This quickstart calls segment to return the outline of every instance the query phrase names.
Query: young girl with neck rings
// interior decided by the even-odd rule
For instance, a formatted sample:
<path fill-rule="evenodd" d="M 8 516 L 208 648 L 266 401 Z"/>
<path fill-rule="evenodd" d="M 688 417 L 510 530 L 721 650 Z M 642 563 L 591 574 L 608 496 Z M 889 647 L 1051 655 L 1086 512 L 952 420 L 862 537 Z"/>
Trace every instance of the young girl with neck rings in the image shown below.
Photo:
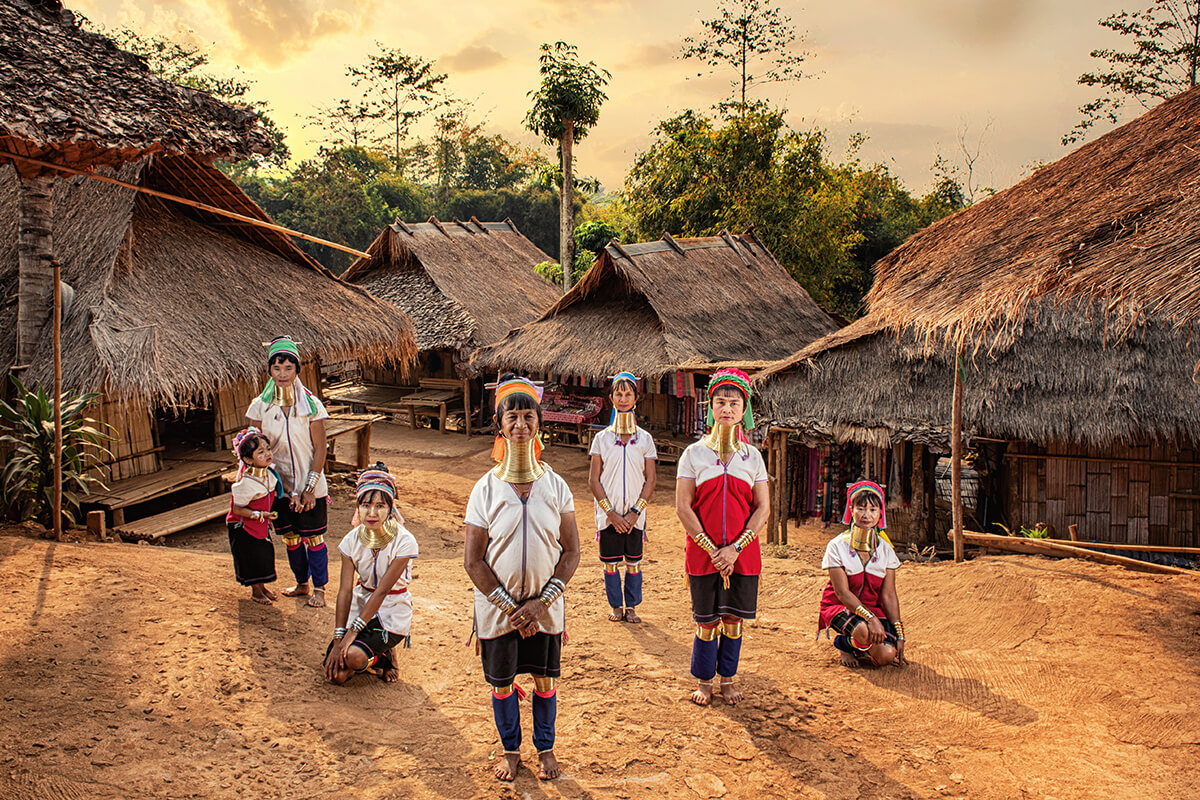
<path fill-rule="evenodd" d="M 256 427 L 250 427 L 235 435 L 233 449 L 240 461 L 236 479 L 231 488 L 230 510 L 226 518 L 231 553 L 233 558 L 235 578 L 242 585 L 251 587 L 253 602 L 269 605 L 277 598 L 275 593 L 266 588 L 266 584 L 276 580 L 274 547 L 270 538 L 271 524 L 276 515 L 272 510 L 273 503 L 282 492 L 277 473 L 272 468 L 272 454 L 266 438 Z"/>
<path fill-rule="evenodd" d="M 656 486 L 656 449 L 652 436 L 636 422 L 637 379 L 631 372 L 621 372 L 614 376 L 610 396 L 613 407 L 612 421 L 608 427 L 596 434 L 591 443 L 589 485 L 595 500 L 594 512 L 600 560 L 604 568 L 604 583 L 607 601 L 612 610 L 608 618 L 612 621 L 642 622 L 635 609 L 642 601 L 642 581 L 641 564 L 646 536 L 646 508 Z M 626 566 L 623 591 L 620 570 L 622 562 Z"/>

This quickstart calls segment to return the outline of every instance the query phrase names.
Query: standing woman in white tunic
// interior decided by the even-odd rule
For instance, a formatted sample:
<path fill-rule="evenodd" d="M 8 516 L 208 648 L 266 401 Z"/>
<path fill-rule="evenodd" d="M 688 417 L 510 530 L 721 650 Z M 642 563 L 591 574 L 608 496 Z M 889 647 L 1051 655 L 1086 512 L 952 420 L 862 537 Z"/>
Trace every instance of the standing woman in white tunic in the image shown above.
<path fill-rule="evenodd" d="M 403 525 L 395 506 L 396 490 L 394 479 L 381 462 L 361 473 L 356 488 L 356 525 L 342 540 L 338 547 L 341 558 L 341 570 L 335 615 L 336 625 L 332 641 L 327 649 L 324 667 L 327 679 L 336 684 L 344 684 L 355 673 L 376 668 L 385 682 L 395 682 L 399 676 L 390 653 L 399 645 L 408 646 L 411 632 L 412 602 L 409 587 L 412 561 L 419 554 L 416 539 Z"/>
<path fill-rule="evenodd" d="M 252 402 L 245 416 L 266 436 L 272 450 L 273 462 L 286 493 L 276 500 L 273 510 L 277 515 L 274 526 L 286 548 L 296 585 L 282 592 L 286 596 L 311 596 L 306 605 L 314 607 L 325 607 L 325 588 L 328 578 L 328 555 L 324 539 L 327 528 L 328 486 L 323 472 L 327 447 L 324 422 L 329 416 L 320 400 L 303 386 L 299 378 L 300 360 L 297 345 L 288 337 L 278 337 L 270 343 L 268 357 L 269 379 L 261 395 Z"/>
<path fill-rule="evenodd" d="M 555 681 L 560 675 L 560 658 L 565 621 L 563 592 L 578 567 L 580 552 L 572 495 L 566 481 L 538 460 L 537 434 L 541 423 L 540 390 L 527 380 L 508 377 L 496 387 L 496 421 L 502 434 L 493 453 L 501 462 L 478 481 L 471 493 L 466 513 L 464 566 L 474 585 L 474 616 L 485 678 L 491 686 L 493 714 L 506 757 L 494 770 L 498 780 L 513 781 L 520 766 L 521 734 L 519 696 L 524 693 L 514 683 L 517 673 L 529 673 L 533 678 L 533 741 L 539 755 L 539 779 L 555 779 L 561 773 L 553 752 L 557 706 Z"/>

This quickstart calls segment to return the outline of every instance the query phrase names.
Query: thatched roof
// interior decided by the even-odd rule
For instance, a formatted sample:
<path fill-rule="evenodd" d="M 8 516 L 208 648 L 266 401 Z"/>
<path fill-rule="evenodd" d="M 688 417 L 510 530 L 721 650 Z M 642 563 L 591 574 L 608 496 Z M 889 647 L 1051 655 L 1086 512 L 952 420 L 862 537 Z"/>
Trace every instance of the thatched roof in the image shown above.
<path fill-rule="evenodd" d="M 395 307 L 333 277 L 281 233 L 248 226 L 91 179 L 76 176 L 55 181 L 53 234 L 56 254 L 63 264 L 63 280 L 75 294 L 63 317 L 64 385 L 73 390 L 92 390 L 169 402 L 207 395 L 219 384 L 258 377 L 266 365 L 263 342 L 282 332 L 300 342 L 302 354 L 323 359 L 406 360 L 416 356 L 411 322 Z M 124 166 L 115 176 L 124 181 L 187 197 L 264 220 L 267 216 L 219 171 L 187 157 L 158 156 Z M 17 177 L 10 167 L 0 168 L 0 297 L 13 298 L 0 307 L 0 364 L 11 365 L 15 351 L 17 260 Z M 48 323 L 27 376 L 32 382 L 48 382 L 52 373 L 51 335 Z"/>
<path fill-rule="evenodd" d="M 1045 300 L 1027 305 L 1020 319 L 1001 329 L 981 334 L 980 349 L 964 356 L 963 434 L 1036 442 L 1067 441 L 1101 446 L 1147 439 L 1200 441 L 1200 390 L 1191 382 L 1192 369 L 1200 358 L 1200 339 L 1160 319 L 1141 317 L 1135 323 L 1117 326 L 1101 304 L 1067 306 Z M 908 330 L 900 336 L 873 313 L 754 376 L 760 393 L 759 411 L 775 423 L 819 440 L 883 445 L 905 439 L 949 449 L 954 353 L 946 343 Z"/>
<path fill-rule="evenodd" d="M 1200 89 L 1193 89 L 1167 101 L 1137 119 L 1085 145 L 1018 184 L 917 233 L 876 265 L 877 280 L 867 298 L 872 314 L 897 325 L 912 324 L 927 330 L 956 325 L 968 330 L 1020 317 L 1020 309 L 1033 298 L 1049 295 L 1063 301 L 1076 297 L 1136 308 L 1181 322 L 1200 321 Z"/>
<path fill-rule="evenodd" d="M 720 236 L 677 240 L 667 235 L 661 241 L 627 245 L 610 243 L 577 285 L 535 321 L 511 332 L 506 338 L 478 352 L 472 366 L 479 370 L 516 369 L 529 372 L 559 372 L 592 376 L 610 375 L 622 368 L 651 377 L 715 362 L 750 362 L 783 357 L 837 327 L 751 232 L 737 237 L 724 232 Z"/>
<path fill-rule="evenodd" d="M 0 150 L 81 169 L 96 165 L 117 165 L 153 152 L 186 153 L 205 159 L 241 160 L 253 154 L 269 154 L 271 139 L 258 123 L 255 111 L 226 104 L 203 92 L 172 84 L 153 75 L 142 58 L 120 50 L 110 39 L 81 29 L 72 13 L 53 0 L 4 0 L 0 5 Z M 22 162 L 22 175 L 33 176 L 38 170 Z"/>
<path fill-rule="evenodd" d="M 510 221 L 491 223 L 451 221 L 443 223 L 432 217 L 426 223 L 397 222 L 385 228 L 367 250 L 371 258 L 360 258 L 341 276 L 398 306 L 412 318 L 417 330 L 418 349 L 471 349 L 497 340 L 512 329 L 533 319 L 561 296 L 558 290 L 533 272 L 535 265 L 550 258 L 520 233 Z"/>

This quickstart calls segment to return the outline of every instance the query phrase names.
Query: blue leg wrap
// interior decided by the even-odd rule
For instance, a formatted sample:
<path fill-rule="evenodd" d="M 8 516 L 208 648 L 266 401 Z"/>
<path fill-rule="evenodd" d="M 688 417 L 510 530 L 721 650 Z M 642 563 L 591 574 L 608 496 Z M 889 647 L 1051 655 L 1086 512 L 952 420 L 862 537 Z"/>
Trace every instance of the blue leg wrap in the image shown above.
<path fill-rule="evenodd" d="M 691 664 L 691 674 L 699 680 L 711 681 L 716 673 L 718 654 L 718 642 L 715 638 L 709 641 L 705 641 L 695 636 L 693 646 Z"/>
<path fill-rule="evenodd" d="M 545 694 L 535 691 L 532 696 L 533 736 L 533 742 L 536 749 L 540 752 L 553 749 L 555 738 L 557 707 L 557 701 L 556 688 Z"/>
<path fill-rule="evenodd" d="M 605 571 L 604 576 L 605 591 L 607 600 L 611 608 L 622 608 L 623 604 L 622 600 L 621 577 L 619 572 L 611 572 Z"/>
<path fill-rule="evenodd" d="M 307 583 L 309 579 L 309 568 L 308 557 L 303 544 L 299 544 L 293 547 L 289 546 L 287 552 L 289 564 L 297 584 Z"/>
<path fill-rule="evenodd" d="M 716 659 L 718 672 L 723 677 L 730 678 L 736 675 L 738 667 L 742 642 L 741 637 L 720 636 Z"/>
<path fill-rule="evenodd" d="M 328 551 L 323 541 L 317 548 L 307 547 L 308 568 L 315 586 L 322 587 L 328 583 Z"/>
<path fill-rule="evenodd" d="M 642 582 L 643 578 L 642 573 L 639 571 L 634 573 L 626 572 L 624 582 L 624 600 L 627 607 L 635 607 L 641 604 L 642 600 Z"/>
<path fill-rule="evenodd" d="M 516 692 L 514 688 L 505 697 L 497 697 L 493 691 L 492 702 L 495 723 L 505 752 L 514 752 L 519 751 L 522 737 L 521 733 L 519 700 Z"/>

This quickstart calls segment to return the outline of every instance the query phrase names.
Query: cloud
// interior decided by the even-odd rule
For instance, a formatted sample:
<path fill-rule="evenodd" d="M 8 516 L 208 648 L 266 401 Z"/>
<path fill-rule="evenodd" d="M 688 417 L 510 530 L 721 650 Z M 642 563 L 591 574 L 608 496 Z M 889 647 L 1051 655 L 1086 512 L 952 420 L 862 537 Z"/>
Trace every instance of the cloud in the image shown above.
<path fill-rule="evenodd" d="M 679 43 L 674 42 L 658 42 L 654 43 L 642 43 L 629 48 L 627 58 L 617 65 L 617 69 L 643 69 L 660 67 L 677 62 L 680 51 Z"/>
<path fill-rule="evenodd" d="M 1033 16 L 1034 4 L 1031 0 L 1006 0 L 1000 3 L 993 0 L 909 0 L 921 11 L 924 18 L 935 25 L 949 29 L 953 35 L 975 42 L 989 44 L 1006 43 L 1019 37 Z"/>
<path fill-rule="evenodd" d="M 310 50 L 319 39 L 359 30 L 365 25 L 376 5 L 378 0 L 215 0 L 215 4 L 221 8 L 227 25 L 238 41 L 238 49 L 244 54 L 270 65 L 279 65 L 300 53 Z"/>
<path fill-rule="evenodd" d="M 510 60 L 489 44 L 483 42 L 491 36 L 483 35 L 456 52 L 439 58 L 437 62 L 438 69 L 453 73 L 467 73 L 485 70 Z"/>

